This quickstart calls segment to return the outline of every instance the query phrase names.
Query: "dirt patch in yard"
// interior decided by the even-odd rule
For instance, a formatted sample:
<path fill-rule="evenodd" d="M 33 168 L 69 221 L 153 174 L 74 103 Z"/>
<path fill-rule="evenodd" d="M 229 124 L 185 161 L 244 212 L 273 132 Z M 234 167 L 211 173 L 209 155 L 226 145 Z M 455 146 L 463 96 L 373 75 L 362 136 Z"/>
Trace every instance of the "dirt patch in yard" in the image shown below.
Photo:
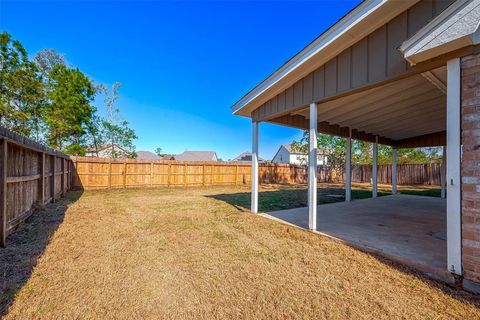
<path fill-rule="evenodd" d="M 406 269 L 327 238 L 247 213 L 242 205 L 232 205 L 217 196 L 247 193 L 246 187 L 213 187 L 209 188 L 146 189 L 85 192 L 47 232 L 52 234 L 32 256 L 36 263 L 30 263 L 31 272 L 26 273 L 18 291 L 10 291 L 12 304 L 5 315 L 5 319 L 72 318 L 112 318 L 121 319 L 144 318 L 156 319 L 215 318 L 313 318 L 348 319 L 353 318 L 390 319 L 394 318 L 451 319 L 474 319 L 480 317 L 479 303 L 474 296 L 429 280 Z M 9 248 L 13 248 L 25 238 L 13 236 L 9 239 Z M 8 260 L 21 265 L 30 255 Z M 29 224 L 38 219 L 34 217 L 24 227 L 28 233 Z M 271 185 L 267 192 L 280 191 Z M 2 260 L 7 251 L 3 250 L 0 254 Z M 49 216 L 44 211 L 35 215 Z"/>

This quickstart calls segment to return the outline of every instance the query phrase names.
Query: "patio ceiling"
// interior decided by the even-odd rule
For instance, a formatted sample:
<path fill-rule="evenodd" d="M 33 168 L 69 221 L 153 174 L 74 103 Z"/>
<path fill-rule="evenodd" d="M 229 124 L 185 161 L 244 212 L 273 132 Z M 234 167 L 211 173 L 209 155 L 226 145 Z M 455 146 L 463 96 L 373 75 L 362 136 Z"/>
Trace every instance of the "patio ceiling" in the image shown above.
<path fill-rule="evenodd" d="M 416 75 L 378 87 L 319 104 L 318 109 L 318 122 L 325 122 L 331 125 L 337 125 L 341 127 L 346 127 L 370 134 L 375 135 L 397 141 L 414 137 L 445 131 L 446 127 L 446 68 L 442 67 L 426 73 Z M 308 108 L 292 113 L 309 119 Z"/>

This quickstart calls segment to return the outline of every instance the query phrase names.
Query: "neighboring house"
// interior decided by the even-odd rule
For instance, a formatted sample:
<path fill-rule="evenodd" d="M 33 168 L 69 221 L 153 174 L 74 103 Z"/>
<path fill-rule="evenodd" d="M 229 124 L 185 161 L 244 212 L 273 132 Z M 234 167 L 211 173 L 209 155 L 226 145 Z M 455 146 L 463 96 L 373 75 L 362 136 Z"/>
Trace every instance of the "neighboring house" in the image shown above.
<path fill-rule="evenodd" d="M 136 151 L 137 155 L 136 159 L 141 160 L 163 160 L 163 157 L 161 157 L 152 152 L 148 151 Z"/>
<path fill-rule="evenodd" d="M 307 154 L 292 151 L 292 148 L 290 144 L 283 144 L 278 150 L 272 160 L 273 163 L 279 163 L 299 165 L 304 165 L 308 163 L 308 158 Z M 327 150 L 319 148 L 317 152 L 318 156 L 317 157 L 317 165 L 324 165 L 328 163 L 328 159 Z"/>
<path fill-rule="evenodd" d="M 174 155 L 172 160 L 185 161 L 218 161 L 218 159 L 217 155 L 215 151 L 186 151 L 182 153 L 177 155 Z"/>
<path fill-rule="evenodd" d="M 105 145 L 99 146 L 97 150 L 94 148 L 87 149 L 86 156 L 91 157 L 109 158 L 113 158 L 112 155 L 114 154 L 117 156 L 114 158 L 126 158 L 130 155 L 130 151 L 126 150 L 115 144 L 107 144 L 109 145 Z"/>
<path fill-rule="evenodd" d="M 252 153 L 248 151 L 245 151 L 238 156 L 233 159 L 232 158 L 232 162 L 251 162 L 252 160 Z M 264 158 L 258 157 L 258 161 L 261 163 L 265 162 Z"/>

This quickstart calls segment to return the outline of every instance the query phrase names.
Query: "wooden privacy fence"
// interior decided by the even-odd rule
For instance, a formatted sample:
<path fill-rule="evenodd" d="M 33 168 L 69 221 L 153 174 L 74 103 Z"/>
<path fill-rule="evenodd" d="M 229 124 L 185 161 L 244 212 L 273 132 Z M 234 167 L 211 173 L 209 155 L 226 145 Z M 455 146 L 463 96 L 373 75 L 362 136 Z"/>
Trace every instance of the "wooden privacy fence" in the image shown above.
<path fill-rule="evenodd" d="M 77 188 L 89 189 L 90 188 L 119 188 L 157 186 L 177 186 L 228 185 L 249 183 L 251 180 L 251 168 L 249 164 L 228 163 L 220 162 L 194 162 L 172 161 L 150 161 L 134 160 L 130 159 L 126 160 L 118 160 L 101 158 L 81 157 L 72 157 L 73 162 L 76 169 L 72 181 L 72 185 Z"/>
<path fill-rule="evenodd" d="M 0 245 L 4 247 L 7 235 L 13 231 L 17 225 L 27 218 L 35 209 L 64 196 L 71 186 L 70 180 L 72 163 L 68 156 L 23 137 L 4 128 L 0 128 L 0 228 Z"/>
<path fill-rule="evenodd" d="M 251 180 L 251 163 L 223 162 L 198 162 L 164 161 L 119 160 L 85 157 L 72 157 L 73 162 L 76 169 L 72 178 L 72 187 L 85 189 L 96 188 L 117 188 L 166 186 L 170 187 L 177 186 L 197 186 L 249 184 Z M 298 166 L 283 164 L 261 164 L 259 168 L 259 183 L 307 183 L 307 171 L 305 166 Z M 398 165 L 397 184 L 421 184 L 440 185 L 440 164 L 434 163 L 430 164 L 414 164 Z M 344 182 L 344 171 L 337 172 L 326 166 L 318 166 L 318 181 L 323 182 Z M 372 170 L 371 165 L 354 165 L 352 169 L 352 182 L 370 182 Z M 392 165 L 380 165 L 378 169 L 378 182 L 387 184 L 391 182 Z"/>
<path fill-rule="evenodd" d="M 429 163 L 427 164 L 401 164 L 397 165 L 397 184 L 402 185 L 441 185 L 441 163 Z M 352 182 L 369 182 L 372 177 L 372 165 L 354 165 L 352 168 Z M 378 183 L 385 184 L 390 184 L 392 180 L 392 165 L 379 165 L 377 169 L 377 175 Z"/>

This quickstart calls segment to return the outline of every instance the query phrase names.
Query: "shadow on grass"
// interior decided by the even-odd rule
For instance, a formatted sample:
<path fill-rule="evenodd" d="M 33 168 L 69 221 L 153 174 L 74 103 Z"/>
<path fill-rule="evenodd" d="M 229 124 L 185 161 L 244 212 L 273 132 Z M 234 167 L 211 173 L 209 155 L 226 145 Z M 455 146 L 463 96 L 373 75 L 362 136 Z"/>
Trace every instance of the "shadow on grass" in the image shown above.
<path fill-rule="evenodd" d="M 66 193 L 66 197 L 48 205 L 43 209 L 37 210 L 8 237 L 5 249 L 0 247 L 0 319 L 4 316 L 8 308 L 13 302 L 16 294 L 23 286 L 28 281 L 37 262 L 45 250 L 52 236 L 63 221 L 68 205 L 78 200 L 83 192 L 80 191 Z"/>
<path fill-rule="evenodd" d="M 259 192 L 259 211 L 266 212 L 304 207 L 308 206 L 307 187 L 280 186 L 268 191 L 263 191 Z M 240 192 L 242 193 L 224 194 L 220 194 L 209 196 L 208 197 L 223 201 L 242 211 L 250 210 L 251 196 L 251 192 Z M 319 205 L 322 204 L 341 202 L 345 200 L 344 195 L 345 192 L 343 188 L 328 187 L 330 188 L 317 188 L 317 201 Z M 352 199 L 371 198 L 371 191 L 367 189 L 354 189 L 352 192 Z M 391 193 L 379 191 L 377 196 L 384 196 Z"/>

